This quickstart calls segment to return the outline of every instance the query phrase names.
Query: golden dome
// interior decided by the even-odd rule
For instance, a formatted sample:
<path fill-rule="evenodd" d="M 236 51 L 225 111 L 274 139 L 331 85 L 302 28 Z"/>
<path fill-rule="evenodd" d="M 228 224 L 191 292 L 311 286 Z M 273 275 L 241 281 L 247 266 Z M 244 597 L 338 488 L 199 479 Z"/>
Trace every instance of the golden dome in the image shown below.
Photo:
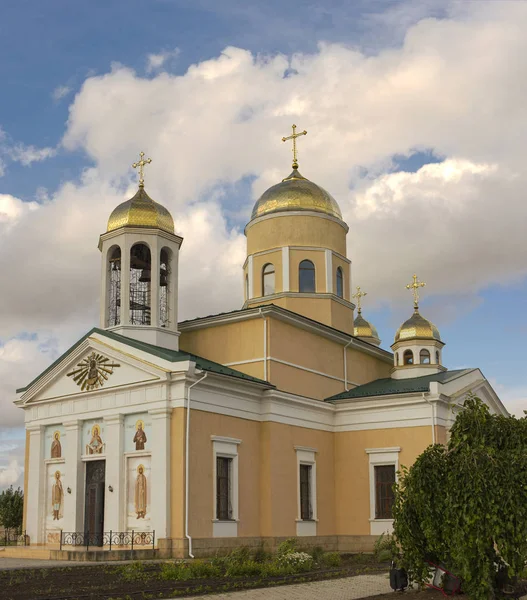
<path fill-rule="evenodd" d="M 135 196 L 117 206 L 111 214 L 108 221 L 107 232 L 115 230 L 122 227 L 141 227 L 156 228 L 174 234 L 174 222 L 172 216 L 166 208 L 152 200 L 147 194 L 144 187 L 140 186 Z"/>
<path fill-rule="evenodd" d="M 354 319 L 354 336 L 362 338 L 374 338 L 375 340 L 379 340 L 378 332 L 374 326 L 362 317 L 360 311 Z"/>
<path fill-rule="evenodd" d="M 325 190 L 302 176 L 294 164 L 292 173 L 281 182 L 268 189 L 259 199 L 254 206 L 251 219 L 255 219 L 267 214 L 285 211 L 313 211 L 327 214 L 342 220 L 342 215 L 336 200 Z"/>
<path fill-rule="evenodd" d="M 439 332 L 436 326 L 420 315 L 417 308 L 416 308 L 412 317 L 403 323 L 396 333 L 394 343 L 399 341 L 411 339 L 413 338 L 441 340 Z"/>

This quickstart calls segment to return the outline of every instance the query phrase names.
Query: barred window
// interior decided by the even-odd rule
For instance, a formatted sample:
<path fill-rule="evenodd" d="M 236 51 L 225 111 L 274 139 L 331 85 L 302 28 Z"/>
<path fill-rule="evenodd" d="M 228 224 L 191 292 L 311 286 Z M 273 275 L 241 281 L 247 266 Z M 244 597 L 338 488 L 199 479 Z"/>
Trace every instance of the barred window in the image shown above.
<path fill-rule="evenodd" d="M 374 467 L 375 479 L 375 519 L 392 519 L 392 510 L 394 499 L 394 495 L 393 486 L 395 482 L 395 465 L 378 465 Z"/>
<path fill-rule="evenodd" d="M 217 456 L 216 461 L 216 518 L 219 520 L 232 520 L 232 513 L 231 490 L 232 484 L 232 458 Z"/>
<path fill-rule="evenodd" d="M 301 520 L 310 520 L 313 518 L 313 514 L 311 498 L 312 472 L 312 465 L 300 464 L 300 496 Z"/>

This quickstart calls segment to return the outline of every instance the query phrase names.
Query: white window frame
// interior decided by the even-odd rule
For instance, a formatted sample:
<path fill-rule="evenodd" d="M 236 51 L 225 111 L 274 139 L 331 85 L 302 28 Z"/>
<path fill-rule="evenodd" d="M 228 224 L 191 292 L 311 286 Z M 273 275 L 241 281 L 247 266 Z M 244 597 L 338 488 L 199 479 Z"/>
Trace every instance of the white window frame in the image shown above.
<path fill-rule="evenodd" d="M 211 439 L 213 447 L 213 521 L 213 537 L 236 537 L 238 534 L 239 510 L 238 447 L 243 440 L 213 435 Z M 230 501 L 232 508 L 232 519 L 226 521 L 217 519 L 217 457 L 231 458 L 231 481 L 230 492 L 231 496 Z"/>
<path fill-rule="evenodd" d="M 370 535 L 380 535 L 384 533 L 392 533 L 393 529 L 393 519 L 379 519 L 375 518 L 376 510 L 375 466 L 395 466 L 395 481 L 397 482 L 398 478 L 397 473 L 399 469 L 399 459 L 400 447 L 387 447 L 385 448 L 376 448 L 366 449 L 369 459 L 370 506 Z"/>
<path fill-rule="evenodd" d="M 296 530 L 297 536 L 313 536 L 317 535 L 317 525 L 318 521 L 317 512 L 317 495 L 316 472 L 316 457 L 317 449 L 303 446 L 294 446 L 296 454 L 297 490 L 297 507 Z M 307 465 L 311 466 L 311 471 L 310 492 L 311 496 L 310 500 L 312 509 L 312 519 L 308 520 L 302 520 L 301 515 L 300 471 L 300 470 L 300 465 Z"/>

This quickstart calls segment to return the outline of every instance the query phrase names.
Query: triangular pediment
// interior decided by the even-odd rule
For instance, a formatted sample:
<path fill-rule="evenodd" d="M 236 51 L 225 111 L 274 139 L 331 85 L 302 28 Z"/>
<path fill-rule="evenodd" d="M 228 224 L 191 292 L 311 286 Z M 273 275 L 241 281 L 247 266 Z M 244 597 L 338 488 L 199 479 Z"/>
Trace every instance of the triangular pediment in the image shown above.
<path fill-rule="evenodd" d="M 94 334 L 86 337 L 72 348 L 47 370 L 34 380 L 19 396 L 21 403 L 26 404 L 56 399 L 60 399 L 104 393 L 110 390 L 115 391 L 133 386 L 166 380 L 166 372 L 172 371 L 171 365 L 167 365 L 165 361 L 152 356 L 147 356 L 126 344 L 114 342 Z"/>

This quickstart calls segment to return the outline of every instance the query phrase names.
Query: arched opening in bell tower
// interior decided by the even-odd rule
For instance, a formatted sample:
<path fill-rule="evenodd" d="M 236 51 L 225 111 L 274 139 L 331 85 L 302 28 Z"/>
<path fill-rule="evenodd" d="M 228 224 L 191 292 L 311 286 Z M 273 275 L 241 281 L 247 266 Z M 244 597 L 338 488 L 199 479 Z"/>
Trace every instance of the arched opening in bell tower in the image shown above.
<path fill-rule="evenodd" d="M 108 251 L 108 299 L 107 326 L 110 327 L 120 325 L 121 291 L 121 250 L 119 246 L 114 246 Z"/>
<path fill-rule="evenodd" d="M 160 266 L 159 289 L 159 327 L 168 327 L 170 318 L 169 309 L 169 297 L 172 292 L 171 288 L 170 275 L 171 251 L 167 248 L 163 248 L 160 253 Z"/>
<path fill-rule="evenodd" d="M 152 279 L 151 264 L 151 255 L 149 247 L 143 243 L 138 243 L 131 248 L 130 257 L 130 309 L 129 316 L 131 325 L 151 325 L 151 283 Z"/>

